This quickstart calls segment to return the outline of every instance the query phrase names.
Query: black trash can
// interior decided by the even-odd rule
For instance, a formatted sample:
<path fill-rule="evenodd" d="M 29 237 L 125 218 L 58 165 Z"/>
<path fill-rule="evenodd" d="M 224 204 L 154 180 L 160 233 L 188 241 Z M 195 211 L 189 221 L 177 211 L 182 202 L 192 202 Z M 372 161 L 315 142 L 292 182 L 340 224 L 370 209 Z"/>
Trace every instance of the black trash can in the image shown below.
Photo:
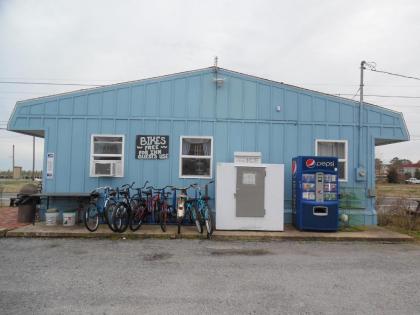
<path fill-rule="evenodd" d="M 38 189 L 36 185 L 30 184 L 25 184 L 21 189 L 18 194 L 15 202 L 18 206 L 18 216 L 17 221 L 23 223 L 29 223 L 34 221 L 35 212 L 36 210 L 36 206 L 39 200 L 39 197 L 33 197 L 32 195 L 37 193 Z"/>

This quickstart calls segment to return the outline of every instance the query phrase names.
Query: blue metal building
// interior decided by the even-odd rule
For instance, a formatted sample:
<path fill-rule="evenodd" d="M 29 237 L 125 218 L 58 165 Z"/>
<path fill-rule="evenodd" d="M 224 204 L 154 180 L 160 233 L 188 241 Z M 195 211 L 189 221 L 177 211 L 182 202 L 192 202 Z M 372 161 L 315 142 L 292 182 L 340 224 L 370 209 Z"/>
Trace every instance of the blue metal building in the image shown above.
<path fill-rule="evenodd" d="M 134 180 L 139 184 L 148 179 L 154 186 L 177 185 L 213 178 L 217 162 L 233 162 L 234 151 L 257 151 L 262 153 L 263 163 L 285 163 L 285 223 L 291 223 L 291 158 L 300 155 L 338 155 L 340 167 L 340 211 L 348 213 L 352 224 L 376 224 L 375 197 L 375 146 L 410 140 L 402 113 L 365 103 L 361 109 L 358 102 L 217 67 L 212 67 L 192 71 L 21 101 L 17 103 L 8 123 L 8 130 L 44 138 L 44 157 L 43 188 L 45 192 L 87 192 L 98 186 L 117 186 Z M 162 139 L 168 140 L 169 148 L 162 150 Z M 152 136 L 169 136 L 169 138 L 157 138 Z M 69 202 L 62 206 L 71 206 Z"/>

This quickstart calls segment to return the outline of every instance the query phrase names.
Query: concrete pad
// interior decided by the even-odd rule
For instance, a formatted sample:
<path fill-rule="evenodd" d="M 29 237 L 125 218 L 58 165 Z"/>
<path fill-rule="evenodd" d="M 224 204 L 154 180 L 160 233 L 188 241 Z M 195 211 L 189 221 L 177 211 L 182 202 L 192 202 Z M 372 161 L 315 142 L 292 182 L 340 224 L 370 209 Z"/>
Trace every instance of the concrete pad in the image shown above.
<path fill-rule="evenodd" d="M 101 225 L 96 232 L 90 232 L 82 225 L 70 227 L 58 226 L 47 226 L 43 223 L 39 223 L 34 225 L 30 225 L 12 230 L 7 232 L 7 237 L 36 237 L 59 238 L 102 238 L 119 239 L 123 238 L 132 239 L 143 239 L 147 238 L 166 239 L 173 239 L 177 238 L 190 239 L 195 239 L 206 238 L 206 235 L 197 233 L 195 227 L 189 226 L 183 226 L 180 235 L 177 234 L 177 227 L 170 225 L 167 228 L 167 232 L 162 232 L 160 226 L 152 225 L 143 225 L 138 231 L 133 232 L 128 229 L 125 233 L 114 233 L 105 225 Z"/>
<path fill-rule="evenodd" d="M 370 227 L 363 231 L 351 232 L 320 232 L 300 231 L 291 226 L 287 226 L 284 232 L 249 231 L 215 231 L 213 235 L 212 239 L 229 240 L 235 239 L 242 240 L 285 240 L 308 241 L 366 241 L 389 242 L 413 242 L 414 238 L 408 235 L 399 233 L 380 227 Z"/>
<path fill-rule="evenodd" d="M 163 239 L 174 239 L 178 238 L 189 239 L 205 239 L 207 233 L 199 234 L 194 226 L 182 226 L 181 234 L 177 235 L 177 227 L 169 224 L 167 232 L 163 233 L 158 225 L 143 225 L 137 232 L 128 231 L 121 233 L 114 233 L 105 225 L 101 225 L 96 232 L 90 232 L 82 225 L 72 227 L 56 226 L 47 226 L 41 222 L 35 225 L 29 225 L 5 232 L 7 237 L 36 237 L 59 238 L 81 238 L 140 239 L 150 238 Z M 370 227 L 363 231 L 351 232 L 305 232 L 299 231 L 291 226 L 287 226 L 285 232 L 251 231 L 213 231 L 212 240 L 252 240 L 259 241 L 282 240 L 311 241 L 363 241 L 386 242 L 411 242 L 415 239 L 408 235 L 399 233 L 380 227 Z"/>

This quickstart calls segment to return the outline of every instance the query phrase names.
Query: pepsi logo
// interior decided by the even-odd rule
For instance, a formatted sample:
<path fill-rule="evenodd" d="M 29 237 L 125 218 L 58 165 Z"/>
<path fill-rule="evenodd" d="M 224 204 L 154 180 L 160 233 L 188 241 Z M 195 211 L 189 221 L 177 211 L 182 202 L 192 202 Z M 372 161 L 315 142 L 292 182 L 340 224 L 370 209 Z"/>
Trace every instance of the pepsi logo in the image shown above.
<path fill-rule="evenodd" d="M 313 159 L 307 159 L 305 163 L 306 163 L 306 167 L 311 168 L 313 168 L 315 165 L 315 160 Z"/>
<path fill-rule="evenodd" d="M 292 161 L 292 174 L 294 175 L 296 173 L 297 169 L 297 165 L 296 161 Z"/>

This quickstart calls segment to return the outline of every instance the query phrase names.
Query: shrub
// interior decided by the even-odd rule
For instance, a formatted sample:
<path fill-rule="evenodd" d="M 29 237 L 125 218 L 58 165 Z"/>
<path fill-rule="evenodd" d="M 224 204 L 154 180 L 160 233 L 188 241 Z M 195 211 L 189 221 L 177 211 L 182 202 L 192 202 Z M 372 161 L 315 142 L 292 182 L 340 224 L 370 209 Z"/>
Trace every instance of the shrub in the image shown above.
<path fill-rule="evenodd" d="M 390 167 L 388 171 L 387 178 L 388 183 L 398 183 L 399 181 L 399 175 L 397 169 L 394 167 Z"/>

